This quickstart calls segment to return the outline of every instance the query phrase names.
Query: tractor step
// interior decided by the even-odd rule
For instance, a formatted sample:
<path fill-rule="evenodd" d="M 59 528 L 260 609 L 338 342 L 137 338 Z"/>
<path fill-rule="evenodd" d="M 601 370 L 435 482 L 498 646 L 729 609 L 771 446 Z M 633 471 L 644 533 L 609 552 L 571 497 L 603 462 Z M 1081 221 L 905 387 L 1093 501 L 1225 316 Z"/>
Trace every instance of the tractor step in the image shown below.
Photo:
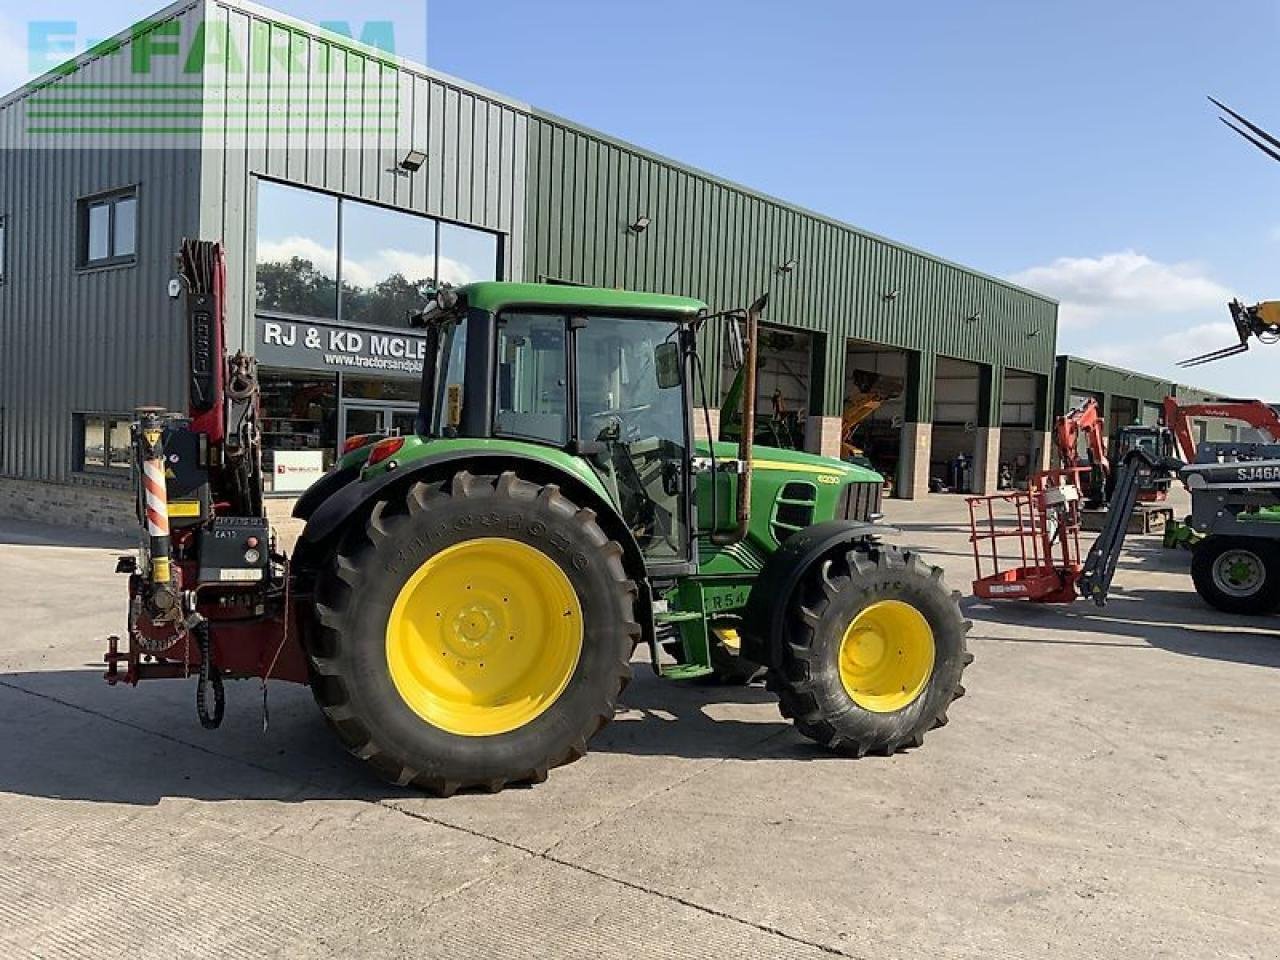
<path fill-rule="evenodd" d="M 668 610 L 659 612 L 655 611 L 655 622 L 659 624 L 673 624 L 697 621 L 702 619 L 703 615 L 699 612 L 695 611 L 676 611 Z"/>
<path fill-rule="evenodd" d="M 714 671 L 711 667 L 703 665 L 684 664 L 661 665 L 659 673 L 662 678 L 681 680 L 694 679 L 712 675 Z"/>

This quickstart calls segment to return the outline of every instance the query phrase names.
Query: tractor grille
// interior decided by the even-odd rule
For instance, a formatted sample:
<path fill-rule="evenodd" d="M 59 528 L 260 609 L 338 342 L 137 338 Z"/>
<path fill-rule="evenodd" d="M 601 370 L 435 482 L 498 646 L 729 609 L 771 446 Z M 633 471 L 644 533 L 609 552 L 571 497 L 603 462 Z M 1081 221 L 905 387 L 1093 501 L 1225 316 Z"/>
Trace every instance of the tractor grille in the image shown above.
<path fill-rule="evenodd" d="M 836 519 L 865 521 L 869 520 L 872 514 L 879 514 L 881 506 L 882 483 L 874 481 L 849 483 L 842 488 L 836 509 Z"/>
<path fill-rule="evenodd" d="M 781 491 L 775 503 L 771 525 L 771 529 L 775 539 L 780 543 L 793 533 L 812 525 L 817 496 L 816 487 L 806 482 L 793 481 L 786 484 Z"/>

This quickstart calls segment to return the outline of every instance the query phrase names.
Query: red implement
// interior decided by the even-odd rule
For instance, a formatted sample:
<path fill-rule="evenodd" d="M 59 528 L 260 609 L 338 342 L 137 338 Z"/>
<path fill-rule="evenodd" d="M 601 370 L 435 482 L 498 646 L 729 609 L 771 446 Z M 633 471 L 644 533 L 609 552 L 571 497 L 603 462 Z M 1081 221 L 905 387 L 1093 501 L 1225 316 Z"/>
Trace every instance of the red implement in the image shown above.
<path fill-rule="evenodd" d="M 1071 467 L 1034 473 L 1027 490 L 968 498 L 976 578 L 973 583 L 973 594 L 984 599 L 1024 599 L 1042 603 L 1071 603 L 1077 596 L 1076 583 L 1081 571 L 1079 539 L 1081 492 L 1081 476 L 1089 471 L 1087 467 Z"/>

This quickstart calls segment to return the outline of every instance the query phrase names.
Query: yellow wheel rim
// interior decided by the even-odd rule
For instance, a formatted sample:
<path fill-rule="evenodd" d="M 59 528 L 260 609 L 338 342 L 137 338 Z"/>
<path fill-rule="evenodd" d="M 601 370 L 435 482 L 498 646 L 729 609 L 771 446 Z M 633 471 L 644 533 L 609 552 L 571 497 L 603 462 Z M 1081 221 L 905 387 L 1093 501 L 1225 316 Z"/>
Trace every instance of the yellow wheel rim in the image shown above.
<path fill-rule="evenodd" d="M 577 666 L 583 647 L 583 613 L 575 590 L 562 569 L 542 551 L 517 541 L 501 538 L 482 538 L 454 545 L 427 560 L 407 581 L 393 605 L 386 632 L 387 659 L 393 683 L 406 704 L 428 723 L 456 735 L 487 736 L 505 733 L 526 725 L 547 710 L 565 690 Z"/>
<path fill-rule="evenodd" d="M 883 600 L 871 604 L 858 613 L 845 632 L 840 645 L 839 662 L 841 681 L 850 698 L 861 707 L 874 712 L 887 713 L 901 710 L 915 701 L 927 684 L 934 666 L 935 647 L 932 629 L 920 610 L 900 600 Z"/>

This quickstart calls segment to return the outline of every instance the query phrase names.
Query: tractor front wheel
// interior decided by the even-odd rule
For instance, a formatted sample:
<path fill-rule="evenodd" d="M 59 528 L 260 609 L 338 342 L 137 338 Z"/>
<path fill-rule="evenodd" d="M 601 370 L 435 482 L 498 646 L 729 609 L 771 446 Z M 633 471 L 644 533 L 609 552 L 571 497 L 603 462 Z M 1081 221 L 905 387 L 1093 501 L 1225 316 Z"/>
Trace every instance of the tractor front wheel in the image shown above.
<path fill-rule="evenodd" d="M 593 511 L 576 506 L 555 485 L 538 485 L 509 474 L 476 477 L 464 471 L 438 483 L 416 482 L 403 494 L 378 503 L 363 526 L 349 532 L 317 589 L 315 627 L 308 639 L 315 698 L 343 744 L 387 780 L 448 795 L 463 787 L 495 791 L 510 783 L 543 781 L 549 769 L 581 758 L 589 738 L 612 718 L 617 698 L 630 675 L 628 660 L 641 631 L 635 619 L 636 586 L 623 569 L 623 549 L 602 530 Z"/>
<path fill-rule="evenodd" d="M 815 565 L 800 586 L 789 610 L 787 633 L 781 641 L 781 666 L 770 670 L 767 684 L 779 695 L 782 714 L 792 719 L 801 734 L 835 751 L 860 757 L 870 752 L 889 755 L 902 748 L 921 745 L 925 732 L 946 723 L 948 706 L 965 692 L 960 677 L 971 659 L 965 640 L 970 625 L 959 612 L 958 595 L 944 589 L 941 569 L 926 564 L 918 555 L 882 545 L 858 544 Z"/>

